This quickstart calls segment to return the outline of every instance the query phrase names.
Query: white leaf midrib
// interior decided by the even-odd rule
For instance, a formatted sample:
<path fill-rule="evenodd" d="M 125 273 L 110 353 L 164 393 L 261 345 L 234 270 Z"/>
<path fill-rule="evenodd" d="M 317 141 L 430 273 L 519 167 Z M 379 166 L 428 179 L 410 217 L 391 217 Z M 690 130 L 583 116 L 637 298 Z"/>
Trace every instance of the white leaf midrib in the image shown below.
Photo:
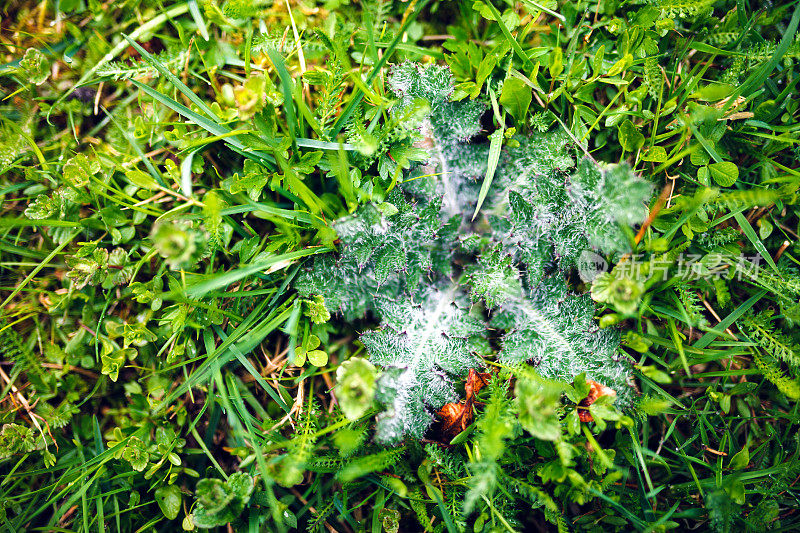
<path fill-rule="evenodd" d="M 418 336 L 418 340 L 414 346 L 412 354 L 412 361 L 409 369 L 416 370 L 419 366 L 423 356 L 423 352 L 432 337 L 439 328 L 439 323 L 442 316 L 453 302 L 453 296 L 458 286 L 452 285 L 447 291 L 434 293 L 440 297 L 436 307 L 430 316 L 423 311 L 423 317 L 427 318 L 427 323 Z"/>

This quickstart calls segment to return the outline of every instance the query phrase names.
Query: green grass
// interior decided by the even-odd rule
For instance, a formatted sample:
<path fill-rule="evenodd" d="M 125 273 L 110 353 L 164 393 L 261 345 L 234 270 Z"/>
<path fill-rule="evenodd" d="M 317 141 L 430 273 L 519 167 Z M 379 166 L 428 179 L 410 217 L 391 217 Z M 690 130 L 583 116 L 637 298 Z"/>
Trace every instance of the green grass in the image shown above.
<path fill-rule="evenodd" d="M 800 469 L 800 268 L 800 166 L 798 2 L 737 0 L 557 1 L 219 1 L 98 3 L 13 1 L 2 13 L 0 91 L 0 522 L 7 531 L 172 531 L 206 526 L 239 531 L 530 531 L 795 530 Z M 342 364 L 371 354 L 358 337 L 380 323 L 376 316 L 326 318 L 319 301 L 299 295 L 294 286 L 315 261 L 344 248 L 333 222 L 369 204 L 390 215 L 393 191 L 444 178 L 438 168 L 412 173 L 426 158 L 404 127 L 425 110 L 410 104 L 399 119 L 387 80 L 405 60 L 449 66 L 456 87 L 451 99 L 487 106 L 468 155 L 485 153 L 475 174 L 475 201 L 461 233 L 487 231 L 491 195 L 508 151 L 530 136 L 565 131 L 578 154 L 604 163 L 625 163 L 654 186 L 647 223 L 626 229 L 633 252 L 606 258 L 614 269 L 592 284 L 568 272 L 571 291 L 592 295 L 599 325 L 620 330 L 619 360 L 629 361 L 633 403 L 618 408 L 600 400 L 593 408 L 594 422 L 580 422 L 578 408 L 589 393 L 585 378 L 543 382 L 534 365 L 498 362 L 500 334 L 487 336 L 480 356 L 494 377 L 474 397 L 474 418 L 454 437 L 437 428 L 392 447 L 373 440 L 385 404 L 356 394 L 376 391 L 370 365 Z M 452 261 L 466 270 L 474 253 L 465 242 Z M 482 302 L 471 311 L 488 316 Z"/>

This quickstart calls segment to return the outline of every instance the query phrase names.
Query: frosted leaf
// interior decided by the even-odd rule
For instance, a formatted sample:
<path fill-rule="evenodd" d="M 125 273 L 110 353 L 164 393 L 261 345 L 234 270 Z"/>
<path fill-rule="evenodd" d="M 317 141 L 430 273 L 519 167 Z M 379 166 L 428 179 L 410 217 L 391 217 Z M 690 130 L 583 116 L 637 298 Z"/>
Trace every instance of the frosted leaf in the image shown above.
<path fill-rule="evenodd" d="M 624 253 L 631 251 L 628 234 L 621 227 L 643 222 L 646 217 L 645 203 L 649 200 L 652 190 L 651 184 L 633 174 L 627 165 L 598 165 L 584 159 L 572 175 L 565 175 L 554 171 L 548 174 L 538 175 L 523 187 L 517 179 L 518 189 L 507 192 L 508 216 L 512 228 L 506 242 L 533 271 L 539 271 L 543 262 L 542 254 L 551 254 L 563 270 L 574 268 L 583 250 L 597 250 L 606 254 Z"/>
<path fill-rule="evenodd" d="M 447 102 L 433 108 L 431 114 L 431 122 L 438 139 L 465 142 L 472 138 L 480 132 L 480 118 L 486 109 L 486 105 L 476 99 L 456 102 Z"/>
<path fill-rule="evenodd" d="M 585 371 L 589 378 L 595 380 L 620 392 L 620 398 L 629 402 L 632 393 L 626 383 L 630 370 L 627 364 L 616 357 L 615 352 L 619 344 L 619 331 L 611 328 L 600 329 L 594 319 L 595 306 L 589 295 L 574 295 L 568 293 L 566 284 L 560 276 L 546 277 L 525 299 L 511 301 L 504 305 L 498 318 L 493 321 L 493 326 L 509 330 L 502 340 L 502 349 L 498 357 L 502 362 L 515 364 L 531 361 L 543 377 L 571 381 L 577 375 Z"/>
<path fill-rule="evenodd" d="M 401 109 L 411 104 L 414 100 L 421 99 L 427 101 L 432 108 L 447 103 L 454 89 L 454 83 L 452 75 L 448 67 L 436 65 L 423 66 L 417 63 L 407 62 L 394 66 L 388 76 L 387 84 L 392 93 L 400 99 L 396 107 Z"/>
<path fill-rule="evenodd" d="M 484 299 L 487 307 L 491 309 L 513 297 L 519 297 L 521 290 L 519 270 L 512 265 L 513 257 L 499 249 L 495 249 L 484 253 L 478 258 L 478 263 L 474 268 L 470 269 L 469 280 L 471 287 L 471 293 L 473 301 Z"/>
<path fill-rule="evenodd" d="M 396 213 L 386 217 L 372 204 L 365 205 L 355 213 L 334 222 L 333 226 L 342 242 L 340 255 L 337 260 L 332 256 L 317 257 L 298 276 L 294 286 L 303 297 L 318 295 L 324 297 L 326 307 L 329 311 L 342 313 L 347 320 L 362 317 L 369 312 L 381 315 L 376 299 L 380 296 L 396 299 L 406 293 L 415 294 L 425 281 L 438 273 L 449 274 L 452 245 L 448 244 L 456 227 L 443 224 L 440 217 L 440 200 L 417 204 L 408 202 L 402 193 L 397 190 L 386 200 L 396 208 Z M 438 232 L 451 236 L 443 240 Z"/>
<path fill-rule="evenodd" d="M 463 188 L 474 188 L 474 184 L 464 181 L 485 174 L 487 148 L 482 145 L 474 147 L 464 144 L 479 133 L 481 128 L 480 118 L 486 109 L 485 103 L 475 100 L 450 102 L 449 99 L 454 90 L 453 78 L 448 67 L 433 65 L 423 66 L 412 63 L 404 63 L 393 67 L 387 82 L 390 90 L 398 99 L 392 109 L 392 116 L 399 116 L 417 102 L 424 101 L 429 105 L 428 119 L 423 122 L 420 128 L 420 140 L 415 145 L 429 153 L 430 161 L 412 170 L 403 187 L 412 193 L 430 199 L 442 196 L 445 213 L 448 217 L 466 210 L 466 199 Z M 477 190 L 468 196 L 477 198 Z"/>
<path fill-rule="evenodd" d="M 437 142 L 467 141 L 480 131 L 480 117 L 487 107 L 484 103 L 474 100 L 451 102 L 450 97 L 454 91 L 454 79 L 448 67 L 436 65 L 423 65 L 407 62 L 399 65 L 395 65 L 389 75 L 387 83 L 391 91 L 398 99 L 392 109 L 394 116 L 420 100 L 426 102 L 430 108 L 430 120 Z"/>
<path fill-rule="evenodd" d="M 337 261 L 333 255 L 317 256 L 301 270 L 294 283 L 294 287 L 302 297 L 320 296 L 324 297 L 324 305 L 329 312 L 341 314 L 345 320 L 351 321 L 363 317 L 369 312 L 381 314 L 377 305 L 380 297 L 396 297 L 402 292 L 400 279 L 390 279 L 380 285 L 371 267 L 360 268 L 352 261 Z"/>
<path fill-rule="evenodd" d="M 570 137 L 562 130 L 549 133 L 536 133 L 527 137 L 519 138 L 520 145 L 516 147 L 505 147 L 505 156 L 502 161 L 503 178 L 498 177 L 497 185 L 506 188 L 511 187 L 519 189 L 530 187 L 536 177 L 554 173 L 563 174 L 574 167 L 576 163 Z"/>
<path fill-rule="evenodd" d="M 485 331 L 484 324 L 469 315 L 457 302 L 457 286 L 443 290 L 432 289 L 417 305 L 407 302 L 390 302 L 383 306 L 383 321 L 381 329 L 364 333 L 361 338 L 368 351 L 372 363 L 390 371 L 379 383 L 379 398 L 388 408 L 378 418 L 377 439 L 384 442 L 395 442 L 407 435 L 421 437 L 432 421 L 431 412 L 458 398 L 451 380 L 465 377 L 470 368 L 474 368 L 481 362 L 472 352 L 469 337 Z"/>
<path fill-rule="evenodd" d="M 329 311 L 340 312 L 347 321 L 372 313 L 383 322 L 378 330 L 365 332 L 361 338 L 374 364 L 382 369 L 375 397 L 386 410 L 378 416 L 376 439 L 390 444 L 407 437 L 422 437 L 432 421 L 434 410 L 457 398 L 453 383 L 481 362 L 476 353 L 489 354 L 494 350 L 483 319 L 469 315 L 470 301 L 484 300 L 492 316 L 491 326 L 502 334 L 500 361 L 515 364 L 532 362 L 542 375 L 570 381 L 581 372 L 620 393 L 620 400 L 629 404 L 633 392 L 626 385 L 630 367 L 617 354 L 619 331 L 599 328 L 594 319 L 595 307 L 588 295 L 570 294 L 563 278 L 587 249 L 611 255 L 630 251 L 631 226 L 645 221 L 652 186 L 624 165 L 602 165 L 589 160 L 578 161 L 570 137 L 562 131 L 513 137 L 520 145 L 504 145 L 492 186 L 483 204 L 481 218 L 470 224 L 465 217 L 474 210 L 487 167 L 488 143 L 478 137 L 486 104 L 476 100 L 450 102 L 454 82 L 447 67 L 406 63 L 392 68 L 387 85 L 396 100 L 391 110 L 393 124 L 383 132 L 378 170 L 385 177 L 405 168 L 402 179 L 386 201 L 394 208 L 363 205 L 353 214 L 333 223 L 341 242 L 339 253 L 313 259 L 299 274 L 294 284 L 301 296 L 321 295 Z M 393 149 L 395 154 L 422 151 L 430 158 L 421 164 L 390 162 L 384 152 Z M 463 273 L 464 292 L 455 287 L 441 288 L 447 278 Z"/>

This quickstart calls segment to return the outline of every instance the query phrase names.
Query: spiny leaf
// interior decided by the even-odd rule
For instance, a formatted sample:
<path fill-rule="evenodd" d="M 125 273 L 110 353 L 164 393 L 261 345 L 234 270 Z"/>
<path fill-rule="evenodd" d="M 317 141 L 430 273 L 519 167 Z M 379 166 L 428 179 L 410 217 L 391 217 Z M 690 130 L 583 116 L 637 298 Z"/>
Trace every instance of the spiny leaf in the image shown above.
<path fill-rule="evenodd" d="M 415 305 L 408 302 L 388 303 L 383 307 L 382 329 L 365 333 L 361 338 L 369 353 L 371 362 L 389 371 L 381 378 L 379 399 L 388 409 L 378 417 L 377 439 L 386 442 L 395 442 L 408 435 L 420 438 L 433 420 L 431 409 L 435 410 L 457 398 L 452 380 L 466 375 L 479 362 L 472 353 L 469 338 L 484 331 L 481 322 L 469 316 L 457 302 L 458 288 L 454 286 L 442 290 L 434 289 L 425 294 L 421 304 Z"/>

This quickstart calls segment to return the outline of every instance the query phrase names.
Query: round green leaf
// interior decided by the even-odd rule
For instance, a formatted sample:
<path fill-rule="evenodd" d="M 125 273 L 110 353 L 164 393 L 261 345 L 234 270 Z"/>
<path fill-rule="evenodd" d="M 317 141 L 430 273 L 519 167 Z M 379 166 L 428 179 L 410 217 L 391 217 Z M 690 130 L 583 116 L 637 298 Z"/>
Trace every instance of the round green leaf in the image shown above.
<path fill-rule="evenodd" d="M 710 161 L 710 157 L 706 151 L 698 144 L 693 145 L 696 149 L 690 154 L 690 161 L 693 165 L 698 166 L 703 166 L 707 165 Z"/>
<path fill-rule="evenodd" d="M 718 185 L 725 187 L 731 186 L 737 181 L 739 174 L 738 168 L 734 163 L 725 161 L 723 162 L 709 164 L 708 168 L 711 176 Z"/>
<path fill-rule="evenodd" d="M 312 350 L 307 353 L 307 357 L 309 362 L 313 365 L 319 367 L 325 366 L 328 361 L 328 355 L 325 351 L 319 350 Z"/>
<path fill-rule="evenodd" d="M 630 120 L 626 119 L 619 125 L 618 129 L 620 144 L 625 151 L 630 152 L 635 152 L 643 146 L 645 141 L 644 135 L 640 133 Z"/>
<path fill-rule="evenodd" d="M 642 154 L 641 158 L 643 161 L 662 162 L 666 161 L 668 157 L 667 153 L 664 147 L 658 146 L 654 146 Z"/>
<path fill-rule="evenodd" d="M 169 485 L 167 486 L 162 486 L 155 491 L 155 499 L 165 517 L 171 520 L 176 518 L 181 508 L 182 496 L 179 488 L 175 485 Z"/>
<path fill-rule="evenodd" d="M 337 400 L 345 416 L 352 421 L 356 421 L 370 409 L 376 390 L 377 370 L 373 364 L 365 359 L 357 357 L 353 357 L 340 365 L 336 372 L 337 383 L 336 388 Z"/>
<path fill-rule="evenodd" d="M 773 231 L 774 227 L 771 222 L 764 218 L 759 219 L 757 224 L 759 228 L 759 235 L 762 240 L 768 238 Z"/>

